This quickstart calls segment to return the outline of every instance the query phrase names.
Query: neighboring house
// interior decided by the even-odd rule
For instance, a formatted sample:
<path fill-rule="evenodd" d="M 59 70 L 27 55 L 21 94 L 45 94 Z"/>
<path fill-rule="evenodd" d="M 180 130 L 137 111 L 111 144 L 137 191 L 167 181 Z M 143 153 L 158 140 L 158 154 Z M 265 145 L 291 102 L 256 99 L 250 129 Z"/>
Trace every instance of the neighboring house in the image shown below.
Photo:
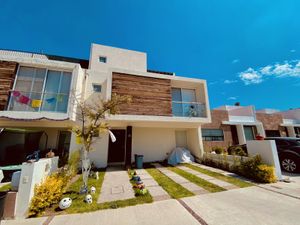
<path fill-rule="evenodd" d="M 76 113 L 77 108 L 72 95 L 80 99 L 95 100 L 101 98 L 105 100 L 110 99 L 112 93 L 131 95 L 133 100 L 129 106 L 121 106 L 119 115 L 108 116 L 106 119 L 117 139 L 113 144 L 107 134 L 103 134 L 93 146 L 94 151 L 90 152 L 90 158 L 97 167 L 104 167 L 108 164 L 129 164 L 134 161 L 134 154 L 143 154 L 145 162 L 163 160 L 176 146 L 187 147 L 196 157 L 201 157 L 203 150 L 201 130 L 201 125 L 210 122 L 210 114 L 206 80 L 195 79 L 176 76 L 172 73 L 152 71 L 147 70 L 147 57 L 146 53 L 99 45 L 91 44 L 90 60 L 84 60 L 31 53 L 4 50 L 0 51 L 0 108 L 0 128 L 5 128 L 0 135 L 0 160 L 14 162 L 13 155 L 19 155 L 19 160 L 24 159 L 25 155 L 38 148 L 44 151 L 49 148 L 54 149 L 57 154 L 62 156 L 81 147 L 76 144 L 76 137 L 69 132 L 69 128 L 77 122 Z"/>
<path fill-rule="evenodd" d="M 232 145 L 245 144 L 247 140 L 253 140 L 257 134 L 266 137 L 300 137 L 300 109 L 295 109 L 284 111 L 280 111 L 272 109 L 264 109 L 256 111 L 253 106 L 222 106 L 211 111 L 211 118 L 212 122 L 209 124 L 202 125 L 202 132 L 204 147 L 205 149 L 210 150 L 214 147 L 219 146 L 225 148 L 227 148 Z"/>
<path fill-rule="evenodd" d="M 213 147 L 220 146 L 226 148 L 232 145 L 245 144 L 247 140 L 253 140 L 257 134 L 265 135 L 262 122 L 258 121 L 256 118 L 255 110 L 253 106 L 222 106 L 211 111 L 211 115 L 212 123 L 202 126 L 202 134 L 203 138 L 204 148 L 208 150 L 212 149 Z"/>

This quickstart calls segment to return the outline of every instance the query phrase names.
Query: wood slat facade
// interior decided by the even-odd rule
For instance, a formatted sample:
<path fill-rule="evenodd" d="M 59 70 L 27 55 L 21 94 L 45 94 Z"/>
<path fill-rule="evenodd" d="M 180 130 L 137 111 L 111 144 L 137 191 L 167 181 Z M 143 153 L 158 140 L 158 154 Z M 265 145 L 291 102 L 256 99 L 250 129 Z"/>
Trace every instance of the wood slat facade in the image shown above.
<path fill-rule="evenodd" d="M 171 80 L 167 79 L 154 78 L 150 77 L 137 76 L 128 74 L 118 73 L 113 73 L 112 80 L 112 92 L 121 95 L 130 95 L 132 98 L 132 103 L 129 105 L 124 105 L 120 106 L 120 114 L 137 115 L 162 116 L 172 116 L 172 108 L 171 85 Z"/>
<path fill-rule="evenodd" d="M 18 65 L 19 64 L 15 62 L 1 61 L 0 62 L 0 110 L 5 110 L 8 103 L 10 90 L 12 89 L 14 82 L 17 69 Z"/>

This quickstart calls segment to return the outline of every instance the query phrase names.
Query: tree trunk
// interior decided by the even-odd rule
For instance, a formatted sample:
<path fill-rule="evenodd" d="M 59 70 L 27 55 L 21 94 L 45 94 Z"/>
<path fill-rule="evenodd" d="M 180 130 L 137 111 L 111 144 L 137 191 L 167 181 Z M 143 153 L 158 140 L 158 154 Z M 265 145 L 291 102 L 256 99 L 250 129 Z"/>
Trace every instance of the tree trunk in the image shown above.
<path fill-rule="evenodd" d="M 84 193 L 83 194 L 88 192 L 88 180 L 91 167 L 90 161 L 88 157 L 87 151 L 83 148 L 82 159 L 82 170 L 83 182 L 83 186 L 81 188 L 80 193 Z"/>

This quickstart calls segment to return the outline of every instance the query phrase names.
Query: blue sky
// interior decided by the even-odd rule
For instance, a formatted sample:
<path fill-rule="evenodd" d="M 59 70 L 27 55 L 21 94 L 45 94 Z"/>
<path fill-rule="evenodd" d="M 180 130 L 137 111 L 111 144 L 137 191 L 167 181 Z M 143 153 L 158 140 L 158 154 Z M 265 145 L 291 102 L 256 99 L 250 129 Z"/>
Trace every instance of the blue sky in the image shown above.
<path fill-rule="evenodd" d="M 284 109 L 300 107 L 299 93 L 300 83 L 300 1 L 296 0 L 189 0 L 185 1 L 173 0 L 120 0 L 66 1 L 62 0 L 38 1 L 0 0 L 0 21 L 1 27 L 0 48 L 39 52 L 58 55 L 82 58 L 89 58 L 90 42 L 148 52 L 148 68 L 158 70 L 174 72 L 178 75 L 207 79 L 211 108 L 226 104 L 232 104 L 238 101 L 243 105 L 254 105 L 258 108 L 271 108 Z"/>

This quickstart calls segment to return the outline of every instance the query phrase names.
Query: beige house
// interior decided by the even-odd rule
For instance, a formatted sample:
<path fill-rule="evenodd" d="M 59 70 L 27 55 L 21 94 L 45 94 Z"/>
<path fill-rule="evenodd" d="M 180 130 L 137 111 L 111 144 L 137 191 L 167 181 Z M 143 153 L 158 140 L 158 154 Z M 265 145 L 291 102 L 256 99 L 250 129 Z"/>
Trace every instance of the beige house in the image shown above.
<path fill-rule="evenodd" d="M 107 134 L 102 135 L 93 146 L 94 151 L 90 153 L 90 158 L 97 167 L 105 167 L 109 164 L 130 164 L 134 159 L 134 154 L 143 154 L 145 162 L 163 160 L 177 146 L 187 147 L 195 156 L 200 157 L 203 152 L 201 125 L 210 122 L 210 111 L 206 84 L 205 80 L 181 77 L 171 73 L 152 71 L 147 70 L 147 57 L 146 53 L 99 45 L 91 44 L 90 60 L 83 60 L 39 54 L 10 51 L 0 51 L 0 79 L 4 79 L 7 85 L 0 85 L 0 101 L 1 105 L 0 118 L 0 128 L 4 128 L 0 136 L 0 160 L 12 159 L 12 151 L 16 155 L 21 148 L 20 160 L 27 154 L 38 148 L 44 152 L 51 147 L 61 157 L 81 147 L 76 144 L 75 137 L 67 129 L 77 122 L 76 113 L 76 105 L 72 99 L 72 95 L 89 100 L 100 98 L 105 100 L 110 99 L 112 93 L 131 95 L 133 100 L 131 104 L 121 108 L 119 115 L 109 116 L 106 119 L 117 139 L 115 143 L 111 142 Z M 7 140 L 6 146 L 1 145 L 8 138 L 14 138 L 14 144 Z M 30 142 L 32 146 L 25 144 Z"/>

